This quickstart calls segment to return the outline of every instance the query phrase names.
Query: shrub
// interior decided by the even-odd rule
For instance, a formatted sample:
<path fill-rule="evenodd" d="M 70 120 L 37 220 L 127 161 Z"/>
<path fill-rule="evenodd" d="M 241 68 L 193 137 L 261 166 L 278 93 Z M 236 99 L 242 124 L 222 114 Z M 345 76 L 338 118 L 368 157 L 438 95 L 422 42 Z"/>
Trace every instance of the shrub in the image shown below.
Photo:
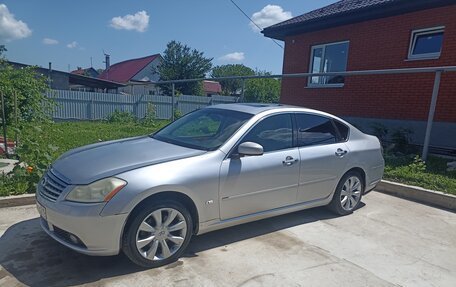
<path fill-rule="evenodd" d="M 136 117 L 131 113 L 127 111 L 125 111 L 115 110 L 113 113 L 108 116 L 107 121 L 111 123 L 135 123 L 136 121 Z"/>

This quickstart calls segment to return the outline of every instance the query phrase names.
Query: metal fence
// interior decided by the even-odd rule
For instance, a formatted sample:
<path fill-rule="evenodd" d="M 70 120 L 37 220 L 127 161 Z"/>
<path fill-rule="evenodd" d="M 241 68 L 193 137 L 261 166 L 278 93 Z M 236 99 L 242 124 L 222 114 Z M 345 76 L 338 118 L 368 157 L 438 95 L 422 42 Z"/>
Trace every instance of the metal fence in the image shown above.
<path fill-rule="evenodd" d="M 116 110 L 121 111 L 129 112 L 139 119 L 144 118 L 152 105 L 156 119 L 171 119 L 173 116 L 173 111 L 176 110 L 183 114 L 185 114 L 197 109 L 212 105 L 226 103 L 231 103 L 235 102 L 239 99 L 235 97 L 214 95 L 210 97 L 183 95 L 174 98 L 174 107 L 173 105 L 173 97 L 157 95 L 129 95 L 87 92 L 63 90 L 52 90 L 47 93 L 47 96 L 55 101 L 57 106 L 53 114 L 53 119 L 64 120 L 100 120 L 105 119 Z"/>

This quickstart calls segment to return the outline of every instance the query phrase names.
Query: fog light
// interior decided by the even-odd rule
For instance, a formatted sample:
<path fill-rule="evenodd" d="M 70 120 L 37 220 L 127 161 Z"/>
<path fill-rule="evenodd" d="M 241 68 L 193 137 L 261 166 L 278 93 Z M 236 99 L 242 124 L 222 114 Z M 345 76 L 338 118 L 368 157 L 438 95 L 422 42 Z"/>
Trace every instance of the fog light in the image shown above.
<path fill-rule="evenodd" d="M 70 233 L 69 237 L 71 241 L 75 244 L 78 244 L 79 242 L 78 238 L 75 236 L 71 234 Z"/>

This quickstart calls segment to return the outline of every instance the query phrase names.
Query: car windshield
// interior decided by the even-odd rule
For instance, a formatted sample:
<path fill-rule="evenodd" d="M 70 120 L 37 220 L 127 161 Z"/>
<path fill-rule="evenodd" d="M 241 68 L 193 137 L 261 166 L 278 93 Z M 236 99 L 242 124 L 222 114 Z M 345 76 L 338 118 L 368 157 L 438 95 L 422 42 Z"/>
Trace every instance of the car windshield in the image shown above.
<path fill-rule="evenodd" d="M 249 119 L 254 115 L 246 113 L 231 110 L 212 108 L 206 108 L 188 114 L 165 127 L 156 133 L 152 135 L 153 138 L 162 141 L 191 148 L 203 150 L 214 150 L 220 147 L 226 141 Z"/>

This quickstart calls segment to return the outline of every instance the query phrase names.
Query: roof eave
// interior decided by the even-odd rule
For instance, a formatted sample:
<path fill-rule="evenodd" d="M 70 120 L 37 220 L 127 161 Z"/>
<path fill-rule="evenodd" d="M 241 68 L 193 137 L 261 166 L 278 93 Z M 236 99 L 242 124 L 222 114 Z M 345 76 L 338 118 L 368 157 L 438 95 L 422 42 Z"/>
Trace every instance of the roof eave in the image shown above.
<path fill-rule="evenodd" d="M 321 30 L 329 28 L 362 22 L 382 18 L 413 12 L 421 10 L 435 8 L 455 4 L 455 0 L 436 0 L 432 1 L 422 0 L 416 0 L 414 1 L 404 1 L 395 3 L 395 5 L 386 5 L 372 9 L 372 7 L 368 7 L 364 9 L 358 9 L 313 20 L 276 27 L 273 26 L 265 28 L 261 32 L 267 37 L 279 40 L 283 40 L 288 36 Z"/>

